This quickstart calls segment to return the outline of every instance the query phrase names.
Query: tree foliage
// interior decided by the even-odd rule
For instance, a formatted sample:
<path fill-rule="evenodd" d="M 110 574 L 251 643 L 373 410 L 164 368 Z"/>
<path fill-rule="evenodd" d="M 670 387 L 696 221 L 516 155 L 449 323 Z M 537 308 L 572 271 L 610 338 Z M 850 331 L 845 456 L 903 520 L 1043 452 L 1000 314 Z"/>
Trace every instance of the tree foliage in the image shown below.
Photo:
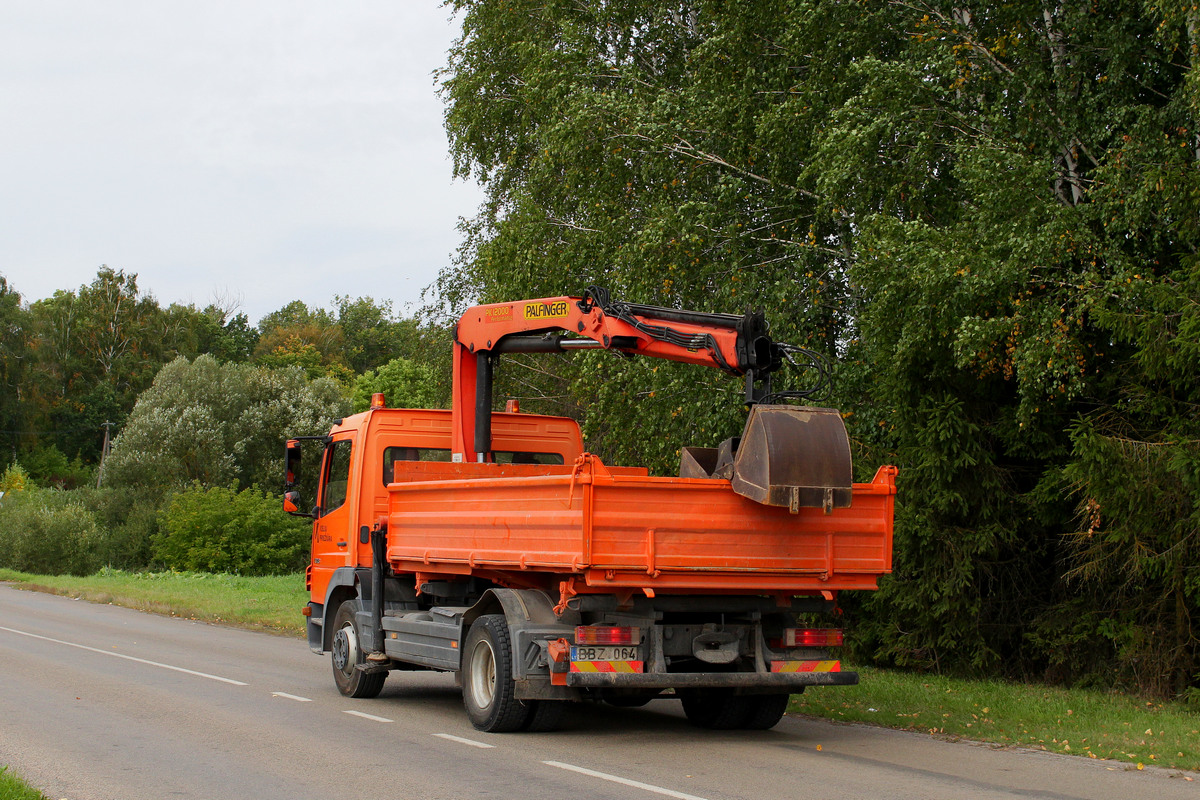
<path fill-rule="evenodd" d="M 860 650 L 883 661 L 951 670 L 1040 671 L 1068 680 L 1117 672 L 1151 690 L 1197 682 L 1196 520 L 1200 491 L 1187 477 L 1196 460 L 1197 247 L 1200 230 L 1200 14 L 1180 0 L 1094 4 L 831 3 L 814 0 L 559 2 L 456 0 L 465 25 L 442 80 L 457 171 L 480 179 L 488 193 L 453 270 L 442 273 L 439 289 L 450 304 L 576 293 L 593 282 L 639 302 L 702 309 L 765 308 L 777 338 L 818 349 L 838 360 L 835 403 L 846 412 L 862 465 L 891 460 L 901 466 L 895 575 L 859 614 Z M 738 391 L 696 372 L 592 357 L 526 383 L 565 408 L 577 408 L 603 452 L 667 469 L 678 446 L 729 429 Z M 1152 496 L 1164 513 L 1129 513 Z"/>
<path fill-rule="evenodd" d="M 0 492 L 51 486 L 74 490 L 57 496 L 89 510 L 104 535 L 94 558 L 124 568 L 144 568 L 155 560 L 152 544 L 161 534 L 161 513 L 174 494 L 191 486 L 267 486 L 279 483 L 283 438 L 300 433 L 325 433 L 332 419 L 349 412 L 348 392 L 362 371 L 384 377 L 395 400 L 410 405 L 442 405 L 448 395 L 450 338 L 445 330 L 395 316 L 389 302 L 335 296 L 331 312 L 295 301 L 266 316 L 256 328 L 235 304 L 218 299 L 204 308 L 175 304 L 165 307 L 138 288 L 137 276 L 103 266 L 92 283 L 28 305 L 0 275 L 0 459 Z M 101 473 L 103 488 L 93 490 L 106 426 L 119 435 Z M 58 543 L 39 535 L 25 537 L 51 561 L 58 559 Z M 403 370 L 387 364 L 402 353 L 407 357 Z M 73 507 L 52 511 L 53 519 L 70 517 Z"/>
<path fill-rule="evenodd" d="M 313 309 L 298 299 L 265 316 L 259 323 L 259 336 L 254 351 L 254 363 L 272 367 L 299 366 L 311 377 L 331 376 L 347 387 L 352 387 L 356 375 L 379 367 L 398 356 L 419 359 L 428 359 L 422 347 L 430 332 L 415 320 L 397 318 L 389 301 L 378 303 L 370 297 L 335 296 L 333 310 Z"/>
<path fill-rule="evenodd" d="M 333 419 L 346 415 L 350 408 L 339 387 L 327 377 L 310 381 L 300 369 L 273 369 L 245 364 L 224 364 L 205 354 L 191 361 L 181 357 L 161 369 L 151 386 L 139 398 L 106 463 L 106 480 L 115 486 L 135 486 L 147 491 L 181 490 L 194 482 L 204 486 L 274 486 L 282 484 L 282 444 L 288 436 L 327 433 Z"/>
<path fill-rule="evenodd" d="M 61 290 L 22 309 L 17 295 L 0 293 L 0 317 L 16 326 L 17 334 L 0 344 L 17 355 L 5 358 L 4 377 L 20 404 L 20 413 L 9 418 L 15 450 L 54 446 L 70 457 L 81 457 L 93 464 L 100 454 L 105 423 L 121 424 L 142 390 L 149 386 L 159 368 L 177 356 L 193 357 L 200 352 L 215 352 L 232 360 L 245 359 L 245 316 L 232 318 L 213 307 L 203 310 L 176 304 L 163 309 L 154 297 L 140 292 L 136 275 L 101 266 L 94 281 L 75 290 Z"/>
<path fill-rule="evenodd" d="M 389 407 L 398 408 L 446 408 L 450 382 L 448 376 L 438 376 L 431 367 L 403 358 L 395 358 L 374 370 L 368 370 L 356 379 L 351 399 L 355 413 L 367 410 L 373 394 L 382 392 Z"/>
<path fill-rule="evenodd" d="M 22 400 L 23 380 L 28 359 L 28 344 L 25 329 L 25 313 L 21 303 L 21 296 L 8 283 L 4 276 L 0 274 L 0 442 L 4 443 L 0 454 L 0 464 L 8 463 L 15 457 L 20 432 L 24 426 L 25 410 Z"/>

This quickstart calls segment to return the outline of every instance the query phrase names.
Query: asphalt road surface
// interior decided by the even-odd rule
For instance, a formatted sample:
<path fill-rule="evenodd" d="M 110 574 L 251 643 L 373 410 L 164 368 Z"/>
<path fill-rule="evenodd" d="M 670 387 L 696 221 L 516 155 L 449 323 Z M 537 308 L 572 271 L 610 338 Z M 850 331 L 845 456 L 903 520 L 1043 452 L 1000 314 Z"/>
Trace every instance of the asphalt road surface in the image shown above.
<path fill-rule="evenodd" d="M 8 765 L 53 800 L 98 800 L 371 798 L 569 800 L 888 798 L 892 800 L 1039 798 L 1074 800 L 1200 798 L 1200 781 L 1186 782 L 1177 772 L 1033 752 L 942 741 L 924 735 L 790 717 L 767 732 L 707 732 L 689 726 L 675 702 L 661 699 L 640 710 L 585 703 L 573 708 L 562 731 L 543 734 L 482 734 L 469 726 L 452 676 L 427 672 L 393 673 L 377 700 L 350 700 L 337 694 L 327 658 L 313 655 L 302 640 L 236 630 L 0 586 L 0 765 Z"/>

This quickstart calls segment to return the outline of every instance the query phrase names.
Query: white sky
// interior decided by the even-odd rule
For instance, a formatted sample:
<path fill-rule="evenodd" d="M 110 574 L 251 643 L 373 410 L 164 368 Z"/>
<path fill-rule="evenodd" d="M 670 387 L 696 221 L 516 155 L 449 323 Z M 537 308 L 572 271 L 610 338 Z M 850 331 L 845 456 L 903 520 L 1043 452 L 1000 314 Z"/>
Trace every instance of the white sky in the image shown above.
<path fill-rule="evenodd" d="M 417 301 L 459 244 L 458 218 L 472 216 L 483 196 L 474 184 L 453 180 L 433 71 L 442 66 L 459 27 L 437 0 L 255 0 L 231 3 L 227 0 L 0 0 L 0 272 L 27 302 L 91 282 L 101 264 L 139 274 L 139 288 L 166 306 L 175 301 L 203 306 L 219 298 L 237 300 L 253 322 L 294 299 L 329 308 L 336 293 L 393 301 L 397 311 Z"/>

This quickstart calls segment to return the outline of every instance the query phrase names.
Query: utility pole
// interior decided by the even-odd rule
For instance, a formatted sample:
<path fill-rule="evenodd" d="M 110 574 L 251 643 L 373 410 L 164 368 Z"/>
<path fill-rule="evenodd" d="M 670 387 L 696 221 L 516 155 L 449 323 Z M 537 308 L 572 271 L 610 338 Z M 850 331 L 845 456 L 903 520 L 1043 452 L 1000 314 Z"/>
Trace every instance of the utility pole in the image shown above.
<path fill-rule="evenodd" d="M 103 476 L 105 462 L 110 450 L 110 435 L 111 427 L 115 424 L 107 421 L 101 425 L 104 429 L 104 437 L 100 462 L 98 469 L 96 488 L 100 488 Z"/>

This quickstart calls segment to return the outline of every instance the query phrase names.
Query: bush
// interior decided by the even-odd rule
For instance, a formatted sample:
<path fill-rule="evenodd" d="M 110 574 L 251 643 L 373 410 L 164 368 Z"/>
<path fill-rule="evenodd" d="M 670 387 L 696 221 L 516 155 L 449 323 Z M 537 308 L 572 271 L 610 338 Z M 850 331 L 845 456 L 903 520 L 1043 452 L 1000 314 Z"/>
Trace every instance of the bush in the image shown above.
<path fill-rule="evenodd" d="M 0 492 L 5 494 L 21 492 L 27 488 L 31 483 L 28 473 L 19 463 L 11 463 L 0 477 Z"/>
<path fill-rule="evenodd" d="M 173 570 L 254 575 L 282 574 L 303 569 L 310 533 L 309 524 L 300 519 L 289 517 L 281 511 L 279 498 L 268 495 L 255 487 L 241 491 L 223 487 L 205 488 L 197 484 L 171 498 L 161 518 L 161 530 L 154 538 L 154 555 Z"/>
<path fill-rule="evenodd" d="M 92 513 L 71 493 L 59 490 L 30 487 L 7 495 L 0 501 L 0 566 L 24 572 L 49 575 L 69 574 L 81 576 L 90 574 L 101 566 L 106 538 Z"/>
<path fill-rule="evenodd" d="M 82 503 L 93 512 L 99 525 L 107 534 L 102 554 L 104 565 L 118 569 L 137 570 L 153 566 L 153 537 L 158 533 L 163 501 L 152 493 L 147 493 L 134 488 L 105 486 L 99 489 L 89 487 L 73 491 Z"/>
<path fill-rule="evenodd" d="M 69 489 L 94 483 L 95 477 L 93 470 L 84 464 L 79 456 L 69 460 L 54 444 L 46 446 L 39 446 L 20 455 L 20 463 L 28 472 L 29 476 L 40 485 Z"/>

